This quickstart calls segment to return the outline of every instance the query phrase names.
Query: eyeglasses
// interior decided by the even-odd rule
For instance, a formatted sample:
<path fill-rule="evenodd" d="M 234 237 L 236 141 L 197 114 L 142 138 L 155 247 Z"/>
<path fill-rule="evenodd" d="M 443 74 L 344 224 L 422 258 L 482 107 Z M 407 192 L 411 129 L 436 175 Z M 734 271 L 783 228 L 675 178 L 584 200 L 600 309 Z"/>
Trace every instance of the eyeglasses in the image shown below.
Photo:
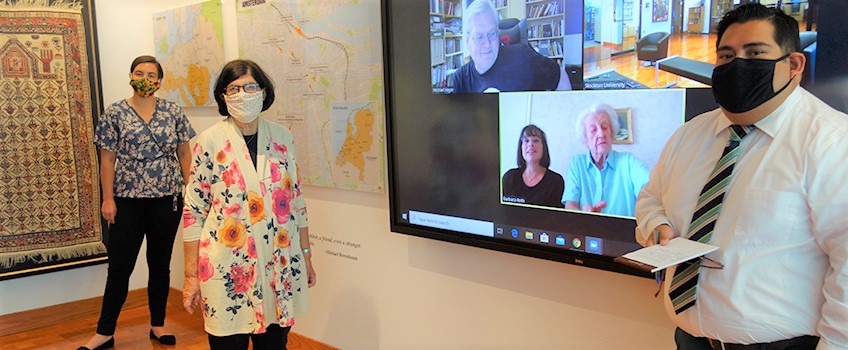
<path fill-rule="evenodd" d="M 242 86 L 237 85 L 233 85 L 226 87 L 225 92 L 226 95 L 233 95 L 239 93 L 240 90 L 242 90 L 246 93 L 251 94 L 261 91 L 261 86 L 257 83 L 250 83 Z"/>
<path fill-rule="evenodd" d="M 491 42 L 495 41 L 499 39 L 498 35 L 498 31 L 496 29 L 492 30 L 487 33 L 479 33 L 471 36 L 471 39 L 474 43 L 479 44 L 483 43 L 485 39 L 485 41 Z"/>

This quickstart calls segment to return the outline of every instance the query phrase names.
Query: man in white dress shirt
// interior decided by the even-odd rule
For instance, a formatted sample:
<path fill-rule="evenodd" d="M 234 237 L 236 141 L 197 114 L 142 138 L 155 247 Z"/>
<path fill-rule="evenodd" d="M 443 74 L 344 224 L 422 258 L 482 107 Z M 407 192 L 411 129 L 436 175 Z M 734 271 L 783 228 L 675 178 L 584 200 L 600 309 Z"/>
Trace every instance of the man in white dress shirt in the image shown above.
<path fill-rule="evenodd" d="M 674 307 L 668 295 L 675 268 L 667 269 L 664 285 L 666 310 L 677 327 L 675 339 L 679 349 L 848 349 L 848 184 L 848 166 L 844 163 L 848 152 L 848 116 L 831 108 L 799 86 L 806 61 L 800 47 L 797 22 L 779 10 L 756 4 L 746 4 L 726 14 L 719 25 L 713 86 L 714 95 L 721 108 L 702 114 L 682 126 L 668 142 L 636 204 L 636 240 L 644 245 L 665 244 L 673 237 L 687 237 L 699 195 L 728 142 L 732 124 L 755 127 L 739 143 L 737 159 L 709 243 L 721 248 L 707 257 L 721 264 L 722 268 L 704 268 L 706 261 L 699 263 L 694 302 L 684 309 Z"/>

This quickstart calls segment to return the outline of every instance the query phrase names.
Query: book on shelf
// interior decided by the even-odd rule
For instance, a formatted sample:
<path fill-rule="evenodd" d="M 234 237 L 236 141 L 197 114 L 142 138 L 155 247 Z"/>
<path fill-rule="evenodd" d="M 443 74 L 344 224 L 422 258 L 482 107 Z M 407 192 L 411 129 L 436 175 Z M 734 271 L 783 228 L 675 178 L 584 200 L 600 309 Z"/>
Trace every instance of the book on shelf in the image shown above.
<path fill-rule="evenodd" d="M 462 65 L 462 61 L 461 56 L 457 55 L 447 58 L 446 63 L 446 67 L 449 73 L 450 72 L 454 71 L 457 69 Z"/>
<path fill-rule="evenodd" d="M 440 16 L 430 16 L 430 36 L 443 36 L 444 34 L 445 24 L 442 20 Z"/>
<path fill-rule="evenodd" d="M 540 9 L 541 5 L 531 5 L 528 11 L 528 18 L 534 18 L 539 17 Z"/>
<path fill-rule="evenodd" d="M 448 1 L 444 3 L 444 12 L 442 12 L 446 15 L 453 16 L 457 16 L 459 15 L 458 10 L 457 3 L 449 1 Z"/>
<path fill-rule="evenodd" d="M 441 14 L 449 16 L 459 16 L 460 14 L 459 0 L 450 1 L 440 0 L 430 0 L 430 13 L 434 13 Z"/>
<path fill-rule="evenodd" d="M 445 45 L 445 53 L 447 54 L 451 54 L 457 52 L 459 48 L 458 45 L 458 40 L 454 38 L 450 38 L 446 40 Z"/>
<path fill-rule="evenodd" d="M 551 46 L 551 50 L 552 56 L 563 56 L 563 51 L 562 42 L 560 41 L 552 41 Z"/>
<path fill-rule="evenodd" d="M 446 70 L 444 65 L 440 65 L 432 68 L 432 83 L 433 87 L 443 87 L 447 86 Z"/>
<path fill-rule="evenodd" d="M 430 9 L 430 13 L 439 13 L 441 12 L 441 8 L 440 5 L 441 1 L 439 0 L 430 0 L 429 5 Z"/>
<path fill-rule="evenodd" d="M 527 30 L 529 39 L 538 39 L 545 38 L 558 37 L 562 36 L 562 21 L 555 21 L 555 22 L 532 25 L 528 26 Z"/>
<path fill-rule="evenodd" d="M 542 38 L 543 37 L 547 38 L 553 36 L 553 34 L 552 27 L 550 23 L 545 23 L 541 25 L 542 34 Z"/>
<path fill-rule="evenodd" d="M 550 41 L 551 40 L 541 40 L 537 43 L 539 43 L 539 47 L 538 52 L 543 55 L 548 57 L 551 56 Z"/>
<path fill-rule="evenodd" d="M 445 31 L 449 33 L 450 34 L 455 35 L 457 36 L 462 35 L 462 20 L 458 18 L 454 18 L 449 20 L 448 20 L 445 25 Z"/>
<path fill-rule="evenodd" d="M 431 38 L 430 43 L 431 65 L 440 64 L 445 62 L 445 47 L 444 38 Z"/>
<path fill-rule="evenodd" d="M 530 5 L 530 6 L 527 10 L 527 18 L 536 18 L 552 16 L 562 14 L 562 6 L 560 1 L 551 1 L 546 3 Z"/>

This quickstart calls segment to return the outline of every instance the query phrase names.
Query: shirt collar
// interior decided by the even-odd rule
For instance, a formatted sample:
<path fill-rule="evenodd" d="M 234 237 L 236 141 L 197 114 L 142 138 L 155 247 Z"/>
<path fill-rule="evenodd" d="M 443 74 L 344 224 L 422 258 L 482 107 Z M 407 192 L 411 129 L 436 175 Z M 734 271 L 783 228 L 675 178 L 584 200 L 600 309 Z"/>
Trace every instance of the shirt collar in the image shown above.
<path fill-rule="evenodd" d="M 801 96 L 803 87 L 797 86 L 794 90 L 786 99 L 786 100 L 767 116 L 754 124 L 755 127 L 763 132 L 773 138 L 787 117 L 790 106 L 794 105 Z M 716 136 L 723 131 L 731 126 L 732 123 L 723 112 L 721 114 L 723 118 L 719 118 L 714 134 Z"/>
<path fill-rule="evenodd" d="M 615 161 L 614 161 L 617 156 L 617 152 L 615 150 L 611 149 L 605 160 L 604 169 L 611 168 L 615 168 Z M 586 166 L 588 170 L 595 166 L 592 156 L 591 151 L 587 151 L 587 161 Z"/>

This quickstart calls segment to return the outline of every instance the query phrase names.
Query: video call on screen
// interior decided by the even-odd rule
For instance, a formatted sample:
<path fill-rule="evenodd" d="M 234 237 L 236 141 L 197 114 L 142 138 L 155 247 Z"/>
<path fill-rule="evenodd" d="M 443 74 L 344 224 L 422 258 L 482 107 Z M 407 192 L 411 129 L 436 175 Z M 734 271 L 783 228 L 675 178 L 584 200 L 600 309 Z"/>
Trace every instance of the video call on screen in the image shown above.
<path fill-rule="evenodd" d="M 715 25 L 711 11 L 727 11 L 740 1 L 720 0 L 692 3 L 684 1 L 681 21 L 675 23 L 671 0 L 430 0 L 423 2 L 388 0 L 389 53 L 386 72 L 391 83 L 392 125 L 391 167 L 396 180 L 392 186 L 393 230 L 461 243 L 496 249 L 569 262 L 580 260 L 599 262 L 599 268 L 611 269 L 611 258 L 639 248 L 634 238 L 634 205 L 636 196 L 671 135 L 687 120 L 717 107 L 709 85 L 713 66 Z M 838 109 L 845 111 L 844 87 L 833 87 L 832 81 L 847 76 L 844 59 L 848 52 L 841 34 L 848 29 L 844 23 L 821 16 L 811 31 L 800 30 L 802 47 L 808 63 L 800 85 Z M 544 132 L 548 177 L 520 179 L 521 159 L 535 163 L 532 154 L 522 154 L 521 144 L 525 128 Z M 589 124 L 577 121 L 594 108 L 591 119 L 602 113 L 617 126 L 603 147 L 585 140 Z M 593 153 L 606 146 L 607 156 L 616 171 L 596 175 L 587 170 Z M 551 192 L 539 197 L 522 191 L 516 179 L 542 183 Z M 781 10 L 802 21 L 805 8 L 784 4 Z M 702 45 L 698 51 L 679 49 L 688 43 Z M 421 59 L 429 56 L 430 67 Z"/>

